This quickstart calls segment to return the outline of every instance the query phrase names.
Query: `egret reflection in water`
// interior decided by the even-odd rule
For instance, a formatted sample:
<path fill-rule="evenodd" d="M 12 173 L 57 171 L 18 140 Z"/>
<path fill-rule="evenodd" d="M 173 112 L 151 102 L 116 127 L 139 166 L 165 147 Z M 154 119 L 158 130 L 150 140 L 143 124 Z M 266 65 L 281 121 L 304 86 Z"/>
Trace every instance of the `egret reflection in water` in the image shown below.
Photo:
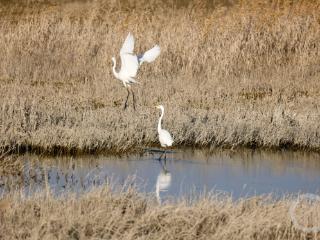
<path fill-rule="evenodd" d="M 163 204 L 166 198 L 174 199 L 188 195 L 191 188 L 200 193 L 204 190 L 224 191 L 232 194 L 233 199 L 244 197 L 273 193 L 279 196 L 290 193 L 309 193 L 318 194 L 320 190 L 320 167 L 319 154 L 302 152 L 280 151 L 245 150 L 232 151 L 224 150 L 210 151 L 188 149 L 169 151 L 175 154 L 169 155 L 166 164 L 160 166 L 157 156 L 163 152 L 158 149 L 148 149 L 152 157 L 148 155 L 133 154 L 117 156 L 93 155 L 73 157 L 67 156 L 45 157 L 29 154 L 19 156 L 15 158 L 18 168 L 13 172 L 0 173 L 0 197 L 17 190 L 27 195 L 42 191 L 48 187 L 54 195 L 59 196 L 70 192 L 80 194 L 110 183 L 115 187 L 123 185 L 130 176 L 136 176 L 135 183 L 139 191 L 151 193 L 155 196 L 159 195 Z"/>
<path fill-rule="evenodd" d="M 160 197 L 161 192 L 167 192 L 171 184 L 172 177 L 170 172 L 167 170 L 166 165 L 166 161 L 160 161 L 161 167 L 161 169 L 158 175 L 156 185 L 156 195 L 158 203 L 161 204 L 161 195 Z"/>

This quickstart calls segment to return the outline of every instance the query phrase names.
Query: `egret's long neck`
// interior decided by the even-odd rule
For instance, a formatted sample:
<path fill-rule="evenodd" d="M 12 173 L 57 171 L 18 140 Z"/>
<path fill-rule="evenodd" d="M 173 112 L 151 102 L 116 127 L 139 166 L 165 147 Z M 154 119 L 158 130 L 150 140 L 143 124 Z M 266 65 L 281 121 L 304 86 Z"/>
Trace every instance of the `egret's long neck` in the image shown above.
<path fill-rule="evenodd" d="M 116 60 L 114 60 L 113 64 L 113 68 L 112 68 L 114 76 L 117 78 L 119 78 L 119 74 L 117 73 L 115 69 L 116 67 Z"/>
<path fill-rule="evenodd" d="M 164 114 L 164 110 L 162 108 L 161 111 L 161 115 L 159 119 L 158 126 L 158 132 L 162 131 L 161 130 L 161 122 Z"/>

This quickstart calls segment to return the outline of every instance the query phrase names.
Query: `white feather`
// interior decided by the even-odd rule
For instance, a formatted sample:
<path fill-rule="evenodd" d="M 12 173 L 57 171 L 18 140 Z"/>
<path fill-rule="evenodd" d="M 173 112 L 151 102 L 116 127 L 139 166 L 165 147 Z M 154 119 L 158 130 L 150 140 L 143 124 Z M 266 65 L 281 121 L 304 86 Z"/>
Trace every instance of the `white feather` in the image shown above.
<path fill-rule="evenodd" d="M 131 54 L 122 54 L 121 56 L 120 54 L 121 62 L 121 68 L 119 73 L 120 75 L 121 76 L 133 78 L 136 77 L 137 72 L 139 67 L 139 65 L 137 57 Z"/>
<path fill-rule="evenodd" d="M 129 33 L 126 38 L 124 43 L 123 44 L 121 49 L 120 50 L 120 55 L 125 54 L 132 54 L 134 49 L 134 38 L 132 34 L 130 33 Z"/>
<path fill-rule="evenodd" d="M 141 61 L 151 62 L 155 60 L 155 59 L 160 53 L 160 47 L 157 45 L 151 49 L 146 52 L 145 53 L 140 59 L 135 55 L 133 54 L 134 46 L 134 39 L 133 34 L 129 33 L 126 38 L 120 50 L 121 66 L 120 71 L 116 73 L 116 60 L 113 56 L 112 60 L 113 62 L 113 66 L 112 68 L 114 76 L 118 79 L 123 82 L 123 83 L 126 88 L 128 84 L 134 83 L 138 83 L 134 78 L 136 77 L 138 69 L 142 62 Z"/>
<path fill-rule="evenodd" d="M 162 128 L 159 132 L 159 140 L 162 147 L 168 147 L 172 146 L 172 145 L 174 141 L 171 135 L 167 130 L 163 129 Z"/>
<path fill-rule="evenodd" d="M 140 65 L 144 62 L 149 62 L 149 63 L 154 61 L 159 55 L 161 51 L 159 46 L 157 45 L 156 44 L 153 48 L 145 52 L 140 60 Z"/>

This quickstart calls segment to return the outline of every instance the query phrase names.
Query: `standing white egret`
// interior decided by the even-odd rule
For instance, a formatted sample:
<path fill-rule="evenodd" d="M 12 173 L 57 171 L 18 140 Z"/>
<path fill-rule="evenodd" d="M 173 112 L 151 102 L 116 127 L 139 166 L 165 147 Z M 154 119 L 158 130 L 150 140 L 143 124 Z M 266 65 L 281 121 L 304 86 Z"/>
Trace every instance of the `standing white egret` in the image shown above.
<path fill-rule="evenodd" d="M 171 147 L 174 141 L 170 133 L 166 130 L 161 128 L 161 122 L 164 115 L 164 109 L 163 105 L 158 105 L 160 106 L 156 106 L 157 108 L 161 110 L 161 115 L 158 122 L 158 129 L 159 139 L 161 146 L 161 147 L 165 148 L 167 147 Z M 165 158 L 166 160 L 166 149 L 164 152 Z M 163 153 L 160 157 L 161 160 Z"/>
<path fill-rule="evenodd" d="M 113 68 L 112 68 L 114 76 L 122 82 L 127 90 L 128 94 L 125 102 L 124 109 L 126 109 L 128 100 L 130 93 L 130 89 L 133 97 L 133 106 L 135 110 L 135 99 L 134 94 L 132 89 L 131 91 L 131 84 L 138 83 L 135 79 L 139 66 L 144 62 L 151 62 L 155 60 L 159 56 L 160 52 L 160 48 L 157 44 L 153 48 L 138 56 L 133 54 L 134 46 L 134 41 L 133 34 L 129 33 L 123 44 L 120 50 L 121 66 L 120 72 L 116 72 L 115 67 L 116 69 L 116 62 L 115 57 L 112 57 L 113 64 Z"/>

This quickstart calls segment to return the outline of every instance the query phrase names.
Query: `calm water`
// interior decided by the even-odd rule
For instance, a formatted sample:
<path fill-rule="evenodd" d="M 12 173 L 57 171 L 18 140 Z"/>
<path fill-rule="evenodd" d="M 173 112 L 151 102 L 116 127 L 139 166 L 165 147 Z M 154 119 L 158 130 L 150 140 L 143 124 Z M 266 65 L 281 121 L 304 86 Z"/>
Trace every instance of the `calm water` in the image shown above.
<path fill-rule="evenodd" d="M 319 154 L 312 153 L 292 152 L 287 151 L 275 152 L 244 150 L 234 152 L 230 151 L 220 150 L 210 153 L 204 150 L 188 150 L 179 150 L 175 153 L 168 154 L 166 163 L 156 160 L 157 155 L 153 156 L 152 154 L 115 156 L 92 156 L 44 158 L 32 155 L 26 155 L 18 158 L 23 164 L 22 174 L 18 176 L 0 176 L 0 196 L 13 189 L 17 189 L 29 194 L 45 189 L 49 189 L 56 195 L 72 191 L 80 194 L 84 191 L 88 191 L 94 186 L 104 185 L 108 180 L 120 185 L 126 182 L 129 176 L 134 176 L 132 181 L 136 183 L 141 191 L 152 192 L 160 199 L 197 193 L 212 190 L 233 195 L 234 199 L 248 196 L 273 193 L 279 196 L 290 193 L 320 193 L 320 161 Z"/>

